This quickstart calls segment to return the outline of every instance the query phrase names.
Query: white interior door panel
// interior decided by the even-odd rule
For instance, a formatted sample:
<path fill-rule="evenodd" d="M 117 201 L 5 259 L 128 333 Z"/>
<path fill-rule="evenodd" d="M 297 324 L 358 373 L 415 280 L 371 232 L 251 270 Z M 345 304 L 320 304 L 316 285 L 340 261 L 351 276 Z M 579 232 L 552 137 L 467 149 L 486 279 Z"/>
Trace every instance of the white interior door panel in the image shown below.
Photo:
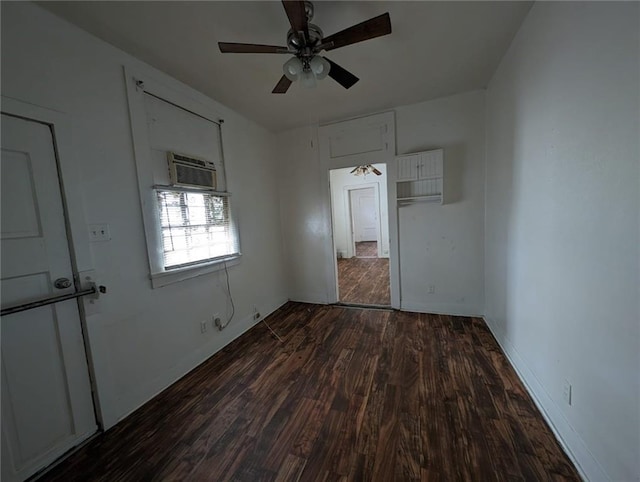
<path fill-rule="evenodd" d="M 76 300 L 70 300 L 5 316 L 1 318 L 2 393 L 2 481 L 23 481 L 97 430 L 78 307 Z M 64 289 L 54 288 L 54 281 L 59 278 L 74 280 L 52 133 L 48 125 L 2 114 L 1 195 L 1 291 L 3 308 L 75 291 L 73 285 Z"/>

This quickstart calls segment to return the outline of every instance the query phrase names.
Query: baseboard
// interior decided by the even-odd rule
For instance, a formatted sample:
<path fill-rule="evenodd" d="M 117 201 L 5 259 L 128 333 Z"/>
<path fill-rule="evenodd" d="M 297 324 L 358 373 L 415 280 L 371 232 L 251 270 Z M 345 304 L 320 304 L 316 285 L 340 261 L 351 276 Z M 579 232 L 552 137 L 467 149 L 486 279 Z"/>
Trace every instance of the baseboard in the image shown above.
<path fill-rule="evenodd" d="M 223 348 L 258 324 L 265 318 L 288 302 L 287 298 L 277 302 L 263 311 L 264 316 L 258 320 L 253 320 L 253 313 L 241 320 L 233 321 L 220 333 L 222 336 L 203 346 L 184 359 L 177 365 L 166 371 L 161 376 L 146 384 L 138 392 L 142 401 L 137 403 L 134 407 L 109 424 L 105 421 L 104 431 L 108 430 L 130 415 L 177 381 L 185 376 Z"/>
<path fill-rule="evenodd" d="M 445 303 L 433 303 L 411 302 L 407 302 L 402 300 L 400 310 L 402 311 L 438 314 L 458 316 L 477 317 L 482 317 L 482 315 L 478 314 L 479 310 L 464 306 L 459 304 Z"/>
<path fill-rule="evenodd" d="M 291 301 L 304 303 L 317 304 L 329 304 L 330 302 L 327 298 L 327 293 L 298 293 L 293 295 L 289 298 Z"/>
<path fill-rule="evenodd" d="M 330 304 L 330 306 L 341 308 L 350 309 L 370 310 L 385 311 L 391 312 L 395 310 L 390 306 L 392 305 L 372 304 L 358 303 L 340 302 Z"/>
<path fill-rule="evenodd" d="M 534 373 L 528 366 L 524 359 L 506 336 L 497 330 L 495 325 L 489 318 L 484 317 L 485 322 L 532 399 L 563 449 L 578 471 L 584 481 L 611 481 L 602 467 L 590 451 L 584 441 L 571 425 L 558 406 L 549 395 Z"/>

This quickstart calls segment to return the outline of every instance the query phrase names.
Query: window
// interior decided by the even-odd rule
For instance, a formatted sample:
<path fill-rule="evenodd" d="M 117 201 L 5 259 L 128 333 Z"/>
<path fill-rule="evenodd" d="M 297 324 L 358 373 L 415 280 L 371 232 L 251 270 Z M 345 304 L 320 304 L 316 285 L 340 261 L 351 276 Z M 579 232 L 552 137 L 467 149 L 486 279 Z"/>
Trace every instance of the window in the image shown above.
<path fill-rule="evenodd" d="M 214 103 L 197 96 L 189 88 L 165 78 L 158 81 L 148 72 L 134 72 L 127 68 L 126 75 L 137 176 L 149 263 L 149 279 L 154 289 L 216 271 L 241 262 L 239 238 L 233 214 L 232 198 L 228 191 L 222 143 L 221 118 Z"/>
<path fill-rule="evenodd" d="M 165 190 L 157 190 L 162 238 L 164 269 L 168 270 L 222 259 L 238 255 L 238 238 L 234 229 L 229 208 L 229 196 L 204 192 L 189 192 Z"/>
<path fill-rule="evenodd" d="M 239 254 L 237 238 L 231 219 L 228 196 L 215 193 L 187 191 L 156 190 L 162 235 L 164 269 L 169 270 L 224 259 Z"/>

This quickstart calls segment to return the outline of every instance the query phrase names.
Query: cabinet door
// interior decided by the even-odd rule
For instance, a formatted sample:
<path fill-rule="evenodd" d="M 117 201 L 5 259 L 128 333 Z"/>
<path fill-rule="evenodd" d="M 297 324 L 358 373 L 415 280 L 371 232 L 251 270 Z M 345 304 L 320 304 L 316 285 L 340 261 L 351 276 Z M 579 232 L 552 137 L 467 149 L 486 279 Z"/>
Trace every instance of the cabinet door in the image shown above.
<path fill-rule="evenodd" d="M 439 150 L 428 151 L 421 153 L 417 162 L 417 179 L 434 179 L 441 178 L 443 174 L 443 153 L 442 149 L 437 149 Z"/>
<path fill-rule="evenodd" d="M 418 178 L 418 164 L 420 156 L 418 155 L 413 155 L 411 156 L 404 156 L 397 158 L 397 181 L 414 180 Z"/>

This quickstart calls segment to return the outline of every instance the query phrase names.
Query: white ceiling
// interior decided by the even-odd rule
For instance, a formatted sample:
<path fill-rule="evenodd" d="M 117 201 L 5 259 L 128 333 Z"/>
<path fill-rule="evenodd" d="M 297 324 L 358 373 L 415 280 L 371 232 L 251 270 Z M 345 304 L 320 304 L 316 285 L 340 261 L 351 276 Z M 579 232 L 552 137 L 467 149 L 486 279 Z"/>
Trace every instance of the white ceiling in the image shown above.
<path fill-rule="evenodd" d="M 390 12 L 393 34 L 328 52 L 327 57 L 358 76 L 361 81 L 347 91 L 328 77 L 314 89 L 308 91 L 295 82 L 284 96 L 270 92 L 282 75 L 282 64 L 290 57 L 279 54 L 220 54 L 217 41 L 285 45 L 288 21 L 280 2 L 79 2 L 66 2 L 41 2 L 42 6 L 119 48 L 128 52 L 274 131 L 312 123 L 341 119 L 485 87 L 533 2 L 480 2 L 316 1 L 313 22 L 322 28 L 326 36 L 385 12 Z"/>

